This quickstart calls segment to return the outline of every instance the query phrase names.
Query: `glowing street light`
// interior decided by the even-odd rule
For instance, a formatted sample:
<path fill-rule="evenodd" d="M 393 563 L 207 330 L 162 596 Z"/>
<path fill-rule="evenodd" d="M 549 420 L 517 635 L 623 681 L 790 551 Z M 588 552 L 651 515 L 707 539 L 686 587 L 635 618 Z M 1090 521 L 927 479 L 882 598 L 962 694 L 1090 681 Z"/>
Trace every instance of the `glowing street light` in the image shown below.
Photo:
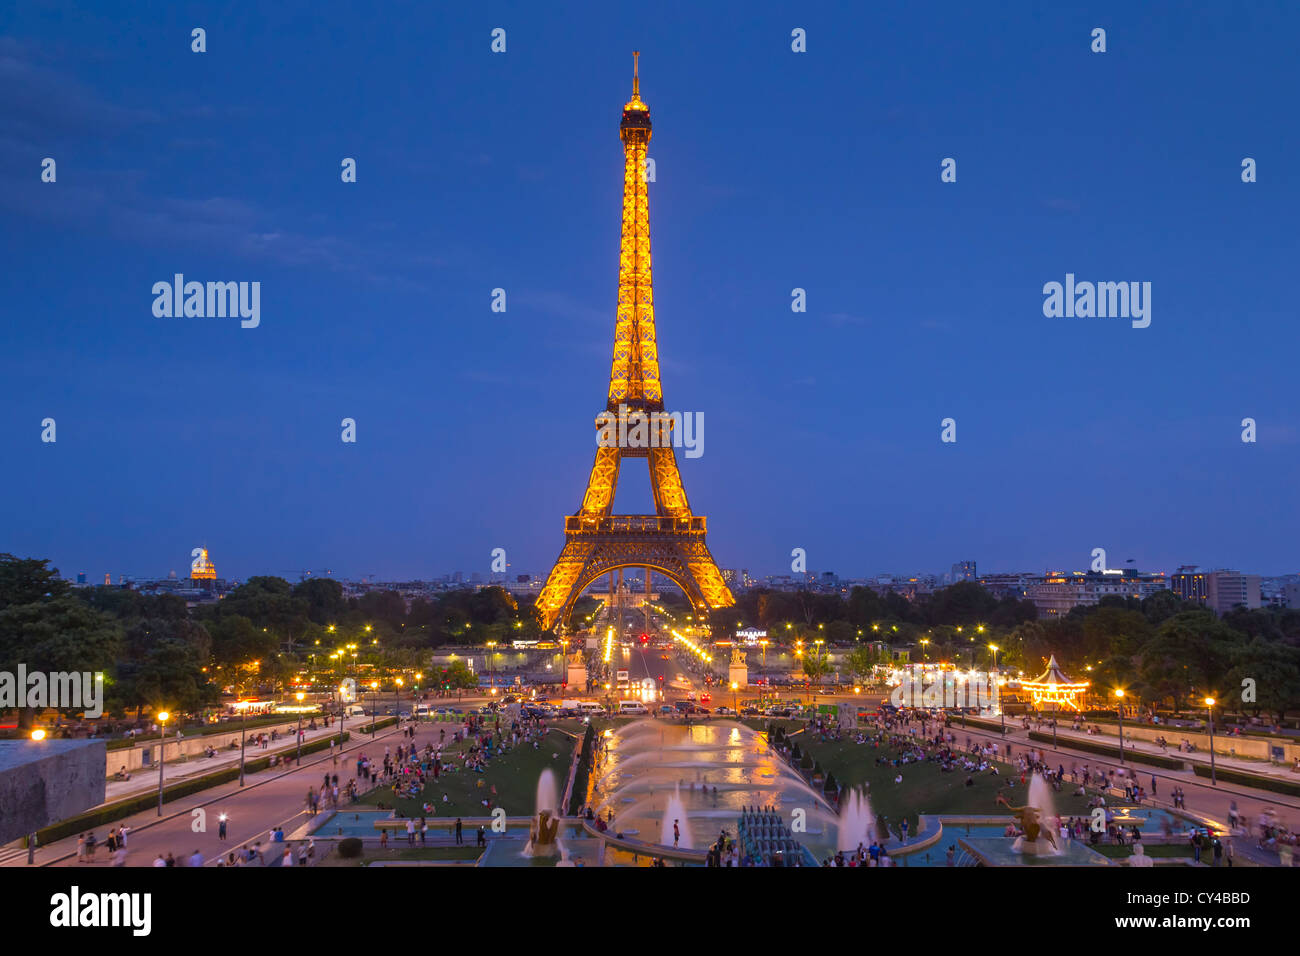
<path fill-rule="evenodd" d="M 166 711 L 161 711 L 156 715 L 159 722 L 160 730 L 159 765 L 159 777 L 158 794 L 157 815 L 162 816 L 163 792 L 163 780 L 165 757 L 165 724 L 171 715 Z"/>
<path fill-rule="evenodd" d="M 1213 708 L 1216 702 L 1214 698 L 1207 696 L 1204 700 L 1207 710 L 1209 733 L 1210 761 L 1211 767 L 1211 778 L 1212 786 L 1217 786 L 1214 751 L 1214 737 Z"/>
<path fill-rule="evenodd" d="M 1114 690 L 1114 695 L 1117 699 L 1117 709 L 1119 725 L 1120 759 L 1122 765 L 1124 762 L 1124 753 L 1123 746 L 1124 742 L 1123 723 L 1123 699 L 1126 692 L 1122 689 L 1118 688 Z"/>

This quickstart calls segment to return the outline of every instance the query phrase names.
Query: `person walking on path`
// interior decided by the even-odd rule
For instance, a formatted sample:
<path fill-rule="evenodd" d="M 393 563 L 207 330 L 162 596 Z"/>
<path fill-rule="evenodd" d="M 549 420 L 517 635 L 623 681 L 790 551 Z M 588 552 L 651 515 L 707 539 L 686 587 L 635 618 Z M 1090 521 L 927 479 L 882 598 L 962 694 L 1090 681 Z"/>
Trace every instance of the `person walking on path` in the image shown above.
<path fill-rule="evenodd" d="M 463 845 L 463 826 L 461 818 L 457 818 L 455 825 L 455 841 L 457 845 Z"/>

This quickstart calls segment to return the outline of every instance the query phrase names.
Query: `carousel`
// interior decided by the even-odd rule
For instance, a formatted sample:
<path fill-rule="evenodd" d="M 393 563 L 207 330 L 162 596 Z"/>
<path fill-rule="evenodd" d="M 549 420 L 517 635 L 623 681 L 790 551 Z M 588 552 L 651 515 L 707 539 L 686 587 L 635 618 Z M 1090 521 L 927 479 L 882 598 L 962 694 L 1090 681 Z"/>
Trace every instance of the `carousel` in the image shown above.
<path fill-rule="evenodd" d="M 1063 671 L 1052 654 L 1045 672 L 1034 680 L 1023 680 L 1019 682 L 1020 691 L 1029 698 L 1034 709 L 1041 711 L 1052 711 L 1071 710 L 1082 713 L 1084 697 L 1090 682 L 1073 682 Z"/>

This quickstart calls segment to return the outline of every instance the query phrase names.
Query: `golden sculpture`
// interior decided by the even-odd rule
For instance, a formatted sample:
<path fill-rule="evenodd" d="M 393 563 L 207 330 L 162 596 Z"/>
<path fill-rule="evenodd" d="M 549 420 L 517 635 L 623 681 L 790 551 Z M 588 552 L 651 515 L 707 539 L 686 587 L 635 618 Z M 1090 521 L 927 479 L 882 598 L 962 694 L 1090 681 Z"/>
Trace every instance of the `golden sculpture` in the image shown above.
<path fill-rule="evenodd" d="M 682 423 L 664 411 L 654 316 L 648 208 L 647 144 L 652 135 L 649 109 L 639 96 L 639 68 L 634 64 L 633 94 L 623 109 L 620 132 L 625 154 L 624 187 L 616 327 L 606 411 L 596 422 L 603 435 L 620 435 L 613 445 L 601 438 L 579 512 L 565 518 L 566 542 L 537 600 L 543 629 L 567 624 L 575 600 L 595 579 L 623 567 L 640 567 L 660 572 L 679 585 L 697 611 L 734 605 L 733 597 L 705 543 L 706 518 L 691 512 L 676 461 L 671 432 Z M 656 513 L 651 515 L 612 515 L 612 510 L 621 462 L 628 457 L 648 459 Z"/>
<path fill-rule="evenodd" d="M 557 852 L 556 841 L 559 823 L 559 818 L 552 818 L 552 811 L 543 808 L 529 824 L 530 839 L 525 851 L 535 856 L 552 855 Z"/>
<path fill-rule="evenodd" d="M 1036 843 L 1041 832 L 1054 850 L 1059 850 L 1054 833 L 1050 827 L 1043 827 L 1039 820 L 1040 808 L 1028 806 L 1014 807 L 1007 801 L 1003 795 L 999 794 L 996 798 L 996 802 L 1006 806 L 1019 823 L 1026 843 Z"/>

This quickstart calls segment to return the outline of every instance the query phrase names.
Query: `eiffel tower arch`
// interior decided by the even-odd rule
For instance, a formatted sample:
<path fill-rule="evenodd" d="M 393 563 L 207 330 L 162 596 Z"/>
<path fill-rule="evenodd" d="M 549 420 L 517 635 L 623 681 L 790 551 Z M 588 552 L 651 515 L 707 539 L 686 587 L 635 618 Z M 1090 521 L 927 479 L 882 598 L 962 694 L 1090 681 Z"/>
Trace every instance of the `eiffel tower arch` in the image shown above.
<path fill-rule="evenodd" d="M 736 603 L 706 545 L 706 517 L 692 513 L 679 472 L 672 442 L 673 421 L 664 415 L 654 314 L 645 159 L 651 128 L 648 106 L 639 97 L 639 71 L 634 60 L 633 94 L 623 110 L 620 129 L 625 161 L 617 314 L 606 413 L 596 420 L 603 435 L 618 434 L 618 442 L 600 441 L 579 512 L 565 518 L 565 544 L 536 602 L 544 630 L 558 624 L 567 628 L 573 605 L 582 592 L 601 576 L 625 567 L 647 568 L 667 576 L 681 588 L 698 612 Z M 656 513 L 639 515 L 613 515 L 612 510 L 620 467 L 626 458 L 647 458 Z M 646 421 L 648 442 L 630 447 L 624 440 L 629 422 Z"/>

